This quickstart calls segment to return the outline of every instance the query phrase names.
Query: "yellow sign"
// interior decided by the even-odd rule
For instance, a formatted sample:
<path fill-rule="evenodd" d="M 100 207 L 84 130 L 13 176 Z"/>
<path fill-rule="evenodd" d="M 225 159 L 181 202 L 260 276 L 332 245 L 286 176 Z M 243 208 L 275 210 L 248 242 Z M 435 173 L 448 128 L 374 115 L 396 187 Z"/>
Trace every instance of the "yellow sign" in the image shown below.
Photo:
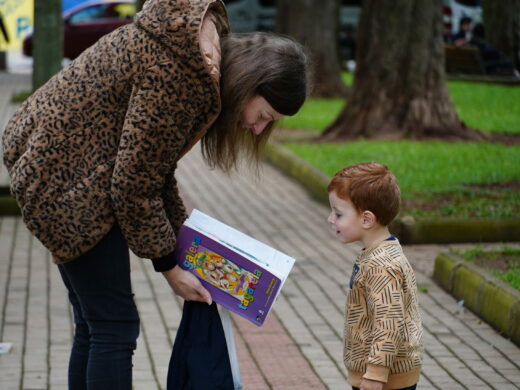
<path fill-rule="evenodd" d="M 0 31 L 0 50 L 16 50 L 21 49 L 24 37 L 33 27 L 33 23 L 34 5 L 33 0 L 0 0 L 0 11 L 1 17 L 9 38 L 9 42 L 7 45 L 3 35 Z"/>

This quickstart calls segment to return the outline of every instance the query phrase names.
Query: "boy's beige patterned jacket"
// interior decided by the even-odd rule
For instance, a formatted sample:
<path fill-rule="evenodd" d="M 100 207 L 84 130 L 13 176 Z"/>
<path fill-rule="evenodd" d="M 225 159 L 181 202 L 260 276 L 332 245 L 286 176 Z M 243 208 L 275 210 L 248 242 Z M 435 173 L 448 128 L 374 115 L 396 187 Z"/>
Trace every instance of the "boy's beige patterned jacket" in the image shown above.
<path fill-rule="evenodd" d="M 127 25 L 104 37 L 32 95 L 20 108 L 6 127 L 3 138 L 4 160 L 11 177 L 11 189 L 21 206 L 24 221 L 36 237 L 51 251 L 56 262 L 60 263 L 74 259 L 94 246 L 110 229 L 117 220 L 131 250 L 142 258 L 157 258 L 172 252 L 176 242 L 176 231 L 185 218 L 185 210 L 179 195 L 174 175 L 177 161 L 205 132 L 220 112 L 219 77 L 203 49 L 200 38 L 203 17 L 207 14 L 217 28 L 208 29 L 222 35 L 229 30 L 224 4 L 218 0 L 148 0 L 132 24 Z"/>
<path fill-rule="evenodd" d="M 418 382 L 422 360 L 423 351 L 422 342 L 422 328 L 418 305 L 416 281 L 414 273 L 397 240 L 386 240 L 372 248 L 364 249 L 358 257 L 351 278 L 346 307 L 345 332 L 344 361 L 349 373 L 349 382 L 355 386 L 359 386 L 362 377 L 387 383 L 385 389 L 396 389 L 413 385 Z"/>

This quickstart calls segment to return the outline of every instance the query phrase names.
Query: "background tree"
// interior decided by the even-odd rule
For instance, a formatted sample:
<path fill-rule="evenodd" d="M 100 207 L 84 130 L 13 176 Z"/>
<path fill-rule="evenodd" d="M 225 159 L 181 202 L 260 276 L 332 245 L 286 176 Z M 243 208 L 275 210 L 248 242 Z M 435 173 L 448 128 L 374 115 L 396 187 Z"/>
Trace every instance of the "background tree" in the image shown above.
<path fill-rule="evenodd" d="M 63 30 L 61 0 L 49 0 L 45 1 L 34 1 L 34 30 L 32 47 L 33 57 L 33 70 L 32 79 L 33 89 L 36 90 L 61 69 L 61 64 L 63 57 Z"/>
<path fill-rule="evenodd" d="M 515 68 L 520 70 L 520 0 L 484 0 L 482 5 L 483 9 L 483 18 L 485 29 L 486 41 L 508 57 L 513 61 Z"/>
<path fill-rule="evenodd" d="M 136 11 L 139 12 L 142 8 L 146 0 L 135 0 L 136 7 Z"/>
<path fill-rule="evenodd" d="M 313 71 L 311 83 L 313 87 L 311 95 L 321 97 L 330 97 L 345 96 L 348 89 L 342 81 L 338 47 L 339 31 L 339 14 L 340 0 L 277 0 L 277 13 L 276 28 L 277 32 L 290 36 L 302 43 L 307 49 L 311 58 Z"/>
<path fill-rule="evenodd" d="M 483 137 L 482 133 L 467 128 L 458 117 L 446 86 L 444 64 L 444 45 L 442 35 L 442 0 L 364 0 L 357 33 L 357 52 L 355 78 L 352 93 L 347 104 L 338 117 L 320 136 L 324 140 L 354 139 L 359 137 L 376 138 L 416 138 L 441 137 L 457 139 L 474 139 Z"/>

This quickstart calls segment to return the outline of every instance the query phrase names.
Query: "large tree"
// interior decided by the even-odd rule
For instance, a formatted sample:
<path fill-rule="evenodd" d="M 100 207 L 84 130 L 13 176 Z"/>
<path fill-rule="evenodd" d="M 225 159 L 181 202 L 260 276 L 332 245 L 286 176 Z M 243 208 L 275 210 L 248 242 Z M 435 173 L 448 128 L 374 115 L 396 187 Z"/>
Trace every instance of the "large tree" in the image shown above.
<path fill-rule="evenodd" d="M 33 66 L 33 72 L 32 81 L 34 91 L 61 69 L 61 64 L 63 57 L 63 30 L 61 0 L 48 0 L 46 1 L 34 1 L 34 30 L 32 46 Z"/>
<path fill-rule="evenodd" d="M 338 46 L 339 28 L 339 0 L 277 0 L 277 13 L 276 30 L 280 33 L 291 36 L 303 44 L 307 49 L 310 55 L 313 70 L 311 83 L 313 96 L 328 97 L 345 96 L 347 89 L 340 77 L 341 71 Z"/>
<path fill-rule="evenodd" d="M 483 5 L 483 17 L 487 42 L 513 60 L 515 67 L 520 70 L 520 0 L 484 0 Z"/>
<path fill-rule="evenodd" d="M 354 139 L 359 137 L 396 139 L 405 137 L 418 139 L 432 137 L 439 137 L 457 139 L 475 139 L 484 137 L 481 133 L 467 128 L 459 119 L 449 95 L 446 84 L 444 65 L 444 45 L 442 35 L 442 0 L 364 0 L 358 28 L 356 68 L 353 90 L 347 104 L 338 117 L 321 135 L 322 140 L 339 140 Z"/>

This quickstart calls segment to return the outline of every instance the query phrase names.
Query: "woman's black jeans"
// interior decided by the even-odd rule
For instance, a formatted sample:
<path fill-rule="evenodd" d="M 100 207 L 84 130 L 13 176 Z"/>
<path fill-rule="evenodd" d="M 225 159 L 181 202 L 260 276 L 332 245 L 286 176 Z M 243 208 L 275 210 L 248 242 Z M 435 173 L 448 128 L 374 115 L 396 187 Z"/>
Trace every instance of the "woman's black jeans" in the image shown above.
<path fill-rule="evenodd" d="M 118 227 L 116 225 L 93 249 L 73 261 L 58 266 L 63 280 L 69 292 L 69 299 L 73 308 L 75 328 L 73 345 L 70 357 L 68 377 L 69 389 L 78 390 L 86 389 L 91 390 L 130 390 L 132 386 L 132 357 L 139 331 L 139 317 L 131 289 L 129 255 L 128 247 Z"/>

